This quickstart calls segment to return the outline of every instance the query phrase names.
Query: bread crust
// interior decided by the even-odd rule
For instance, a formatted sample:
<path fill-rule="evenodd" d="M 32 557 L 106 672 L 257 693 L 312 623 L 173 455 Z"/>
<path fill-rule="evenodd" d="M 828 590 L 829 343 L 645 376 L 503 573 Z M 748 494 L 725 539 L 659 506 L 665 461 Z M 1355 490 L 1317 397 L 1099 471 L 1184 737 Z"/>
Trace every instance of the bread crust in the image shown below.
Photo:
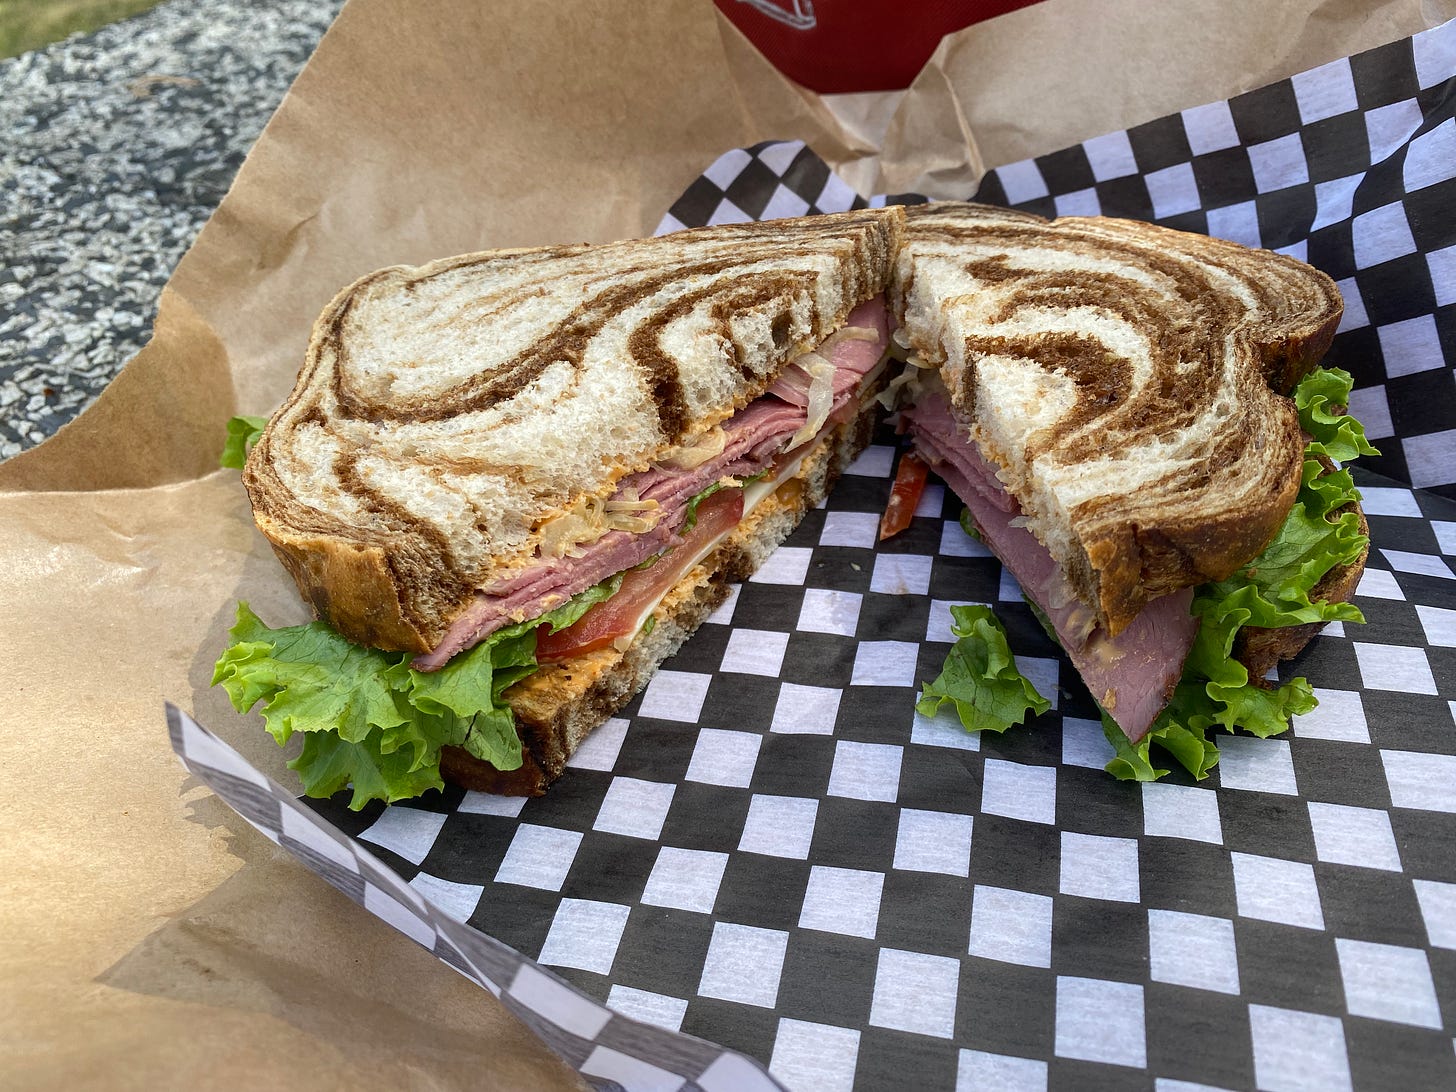
<path fill-rule="evenodd" d="M 406 605 L 399 595 L 399 579 L 391 569 L 387 552 L 379 546 L 334 536 L 310 536 L 297 534 L 255 509 L 255 519 L 275 553 L 295 581 L 305 601 L 311 605 L 317 617 L 325 619 L 354 642 L 371 647 L 428 652 L 426 631 L 408 617 Z"/>
<path fill-rule="evenodd" d="M 1110 634 L 1120 633 L 1154 599 L 1185 587 L 1226 579 L 1267 547 L 1279 531 L 1300 490 L 1300 462 L 1287 463 L 1294 468 L 1260 504 L 1210 514 L 1208 519 L 1171 520 L 1160 525 L 1126 521 L 1083 541 L 1091 572 L 1073 583 L 1080 595 L 1095 598 Z"/>
<path fill-rule="evenodd" d="M 656 623 L 648 633 L 639 633 L 624 653 L 608 647 L 559 664 L 544 665 L 504 693 L 515 714 L 525 756 L 521 769 L 504 772 L 458 748 L 444 748 L 440 769 L 445 780 L 465 788 L 504 795 L 538 796 L 564 771 L 567 761 L 588 734 L 630 701 L 660 667 L 728 596 L 731 583 L 747 579 L 815 506 L 822 502 L 844 470 L 871 440 L 878 407 L 872 398 L 889 378 L 885 375 L 866 392 L 858 417 L 834 429 L 805 459 L 798 473 L 752 510 L 730 536 L 671 589 L 653 616 Z"/>

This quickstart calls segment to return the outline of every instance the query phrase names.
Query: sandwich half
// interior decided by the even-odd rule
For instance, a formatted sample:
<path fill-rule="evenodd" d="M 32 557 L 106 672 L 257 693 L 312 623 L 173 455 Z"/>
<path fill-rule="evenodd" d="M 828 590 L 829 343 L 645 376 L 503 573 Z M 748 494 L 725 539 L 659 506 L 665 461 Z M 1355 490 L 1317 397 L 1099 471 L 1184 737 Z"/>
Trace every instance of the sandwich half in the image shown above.
<path fill-rule="evenodd" d="M 1101 710 L 1124 774 L 1150 776 L 1146 741 L 1152 733 L 1201 777 L 1218 753 L 1203 738 L 1212 723 L 1272 733 L 1314 703 L 1303 680 L 1275 689 L 1262 678 L 1280 659 L 1292 656 L 1329 620 L 1360 617 L 1348 600 L 1363 566 L 1367 540 L 1352 481 L 1331 463 L 1370 450 L 1357 424 L 1342 415 L 1349 377 L 1316 368 L 1339 323 L 1343 303 L 1326 275 L 1282 255 L 1138 222 L 1105 218 L 1044 218 L 989 206 L 946 203 L 911 207 L 891 298 L 910 366 L 901 381 L 902 415 L 916 450 L 964 501 L 978 534 L 1019 581 L 1023 593 L 1076 667 Z"/>
<path fill-rule="evenodd" d="M 276 631 L 243 607 L 215 677 L 241 711 L 258 704 L 278 741 L 303 731 L 304 749 L 294 763 L 311 795 L 354 786 L 354 805 L 415 795 L 448 779 L 474 789 L 540 794 L 588 732 L 627 702 L 659 666 L 820 500 L 869 438 L 885 373 L 889 331 L 884 297 L 903 230 L 904 211 L 894 208 L 710 228 L 621 243 L 495 251 L 373 273 L 340 292 L 318 319 L 297 384 L 248 454 L 243 477 L 258 525 L 320 621 Z"/>

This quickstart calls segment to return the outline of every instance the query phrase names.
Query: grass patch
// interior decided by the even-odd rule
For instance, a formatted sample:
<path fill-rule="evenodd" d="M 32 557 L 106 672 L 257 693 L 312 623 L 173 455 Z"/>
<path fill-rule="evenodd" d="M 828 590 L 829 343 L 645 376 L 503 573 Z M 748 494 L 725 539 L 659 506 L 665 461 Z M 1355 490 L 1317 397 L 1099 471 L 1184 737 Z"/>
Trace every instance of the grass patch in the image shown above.
<path fill-rule="evenodd" d="M 12 57 L 60 40 L 74 33 L 91 31 L 147 10 L 157 5 L 161 0 L 0 0 L 0 58 Z"/>

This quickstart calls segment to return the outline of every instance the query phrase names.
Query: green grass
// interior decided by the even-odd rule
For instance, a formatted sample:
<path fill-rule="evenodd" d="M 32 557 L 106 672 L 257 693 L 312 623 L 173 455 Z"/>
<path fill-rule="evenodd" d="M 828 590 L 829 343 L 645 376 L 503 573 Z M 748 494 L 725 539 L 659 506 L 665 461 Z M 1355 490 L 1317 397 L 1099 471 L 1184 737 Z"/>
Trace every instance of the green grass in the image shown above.
<path fill-rule="evenodd" d="M 0 58 L 11 57 L 57 41 L 74 33 L 93 30 L 144 11 L 157 5 L 161 0 L 0 0 Z"/>

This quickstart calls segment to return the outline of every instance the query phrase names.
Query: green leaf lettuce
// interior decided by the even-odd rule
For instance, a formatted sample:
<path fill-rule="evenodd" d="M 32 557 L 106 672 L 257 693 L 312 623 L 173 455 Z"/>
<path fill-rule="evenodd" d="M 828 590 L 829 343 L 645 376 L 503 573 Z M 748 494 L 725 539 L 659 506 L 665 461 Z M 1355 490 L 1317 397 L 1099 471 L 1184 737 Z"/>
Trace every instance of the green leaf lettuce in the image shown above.
<path fill-rule="evenodd" d="M 1191 609 L 1202 621 L 1174 696 L 1146 735 L 1135 745 L 1104 711 L 1102 726 L 1115 755 L 1105 768 L 1119 779 L 1149 781 L 1167 774 L 1169 757 L 1201 780 L 1219 760 L 1218 747 L 1207 738 L 1210 728 L 1241 728 L 1262 737 L 1287 730 L 1291 716 L 1309 712 L 1317 705 L 1308 681 L 1300 677 L 1271 690 L 1255 685 L 1242 664 L 1231 657 L 1239 630 L 1246 625 L 1273 628 L 1334 621 L 1364 621 L 1354 604 L 1311 601 L 1310 593 L 1329 570 L 1354 563 L 1367 545 L 1355 510 L 1334 514 L 1360 498 L 1347 469 L 1327 470 L 1320 457 L 1339 463 L 1374 451 L 1359 422 L 1344 412 L 1353 381 L 1343 370 L 1317 368 L 1298 385 L 1293 396 L 1303 430 L 1309 437 L 1298 497 L 1280 530 L 1263 552 L 1228 579 L 1197 588 Z M 1011 660 L 998 625 L 999 646 L 992 652 L 986 626 L 957 612 L 972 610 L 990 615 L 987 608 L 956 608 L 958 642 L 940 678 L 927 689 L 917 708 L 928 714 L 952 700 L 967 727 L 1000 730 L 1021 720 L 1001 710 L 1010 682 L 998 673 Z M 1028 599 L 1034 613 L 1056 641 L 1049 619 Z M 965 512 L 961 519 L 969 534 L 974 532 Z"/>
<path fill-rule="evenodd" d="M 1025 720 L 1026 712 L 1045 713 L 1051 705 L 1017 669 L 1003 627 L 988 607 L 979 605 L 952 606 L 952 632 L 957 639 L 938 678 L 923 687 L 915 708 L 925 716 L 934 716 L 944 703 L 951 702 L 967 730 L 1000 732 Z"/>
<path fill-rule="evenodd" d="M 502 697 L 507 688 L 536 670 L 536 630 L 544 624 L 556 631 L 572 625 L 592 606 L 616 593 L 621 575 L 586 590 L 541 618 L 501 629 L 431 674 L 413 670 L 411 653 L 382 651 L 353 644 L 322 621 L 272 630 L 245 603 L 239 602 L 230 646 L 217 662 L 212 684 L 223 686 L 237 711 L 247 712 L 260 702 L 267 729 L 281 746 L 296 732 L 304 734 L 302 752 L 289 764 L 301 777 L 307 795 L 325 797 L 352 785 L 351 807 L 357 810 L 374 798 L 394 803 L 444 786 L 439 772 L 440 750 L 455 745 L 505 771 L 519 768 L 524 758 L 512 711 Z"/>
<path fill-rule="evenodd" d="M 257 441 L 268 421 L 267 417 L 247 416 L 235 416 L 227 423 L 227 437 L 224 448 L 219 460 L 219 465 L 224 468 L 241 469 L 244 465 L 248 453 Z"/>

